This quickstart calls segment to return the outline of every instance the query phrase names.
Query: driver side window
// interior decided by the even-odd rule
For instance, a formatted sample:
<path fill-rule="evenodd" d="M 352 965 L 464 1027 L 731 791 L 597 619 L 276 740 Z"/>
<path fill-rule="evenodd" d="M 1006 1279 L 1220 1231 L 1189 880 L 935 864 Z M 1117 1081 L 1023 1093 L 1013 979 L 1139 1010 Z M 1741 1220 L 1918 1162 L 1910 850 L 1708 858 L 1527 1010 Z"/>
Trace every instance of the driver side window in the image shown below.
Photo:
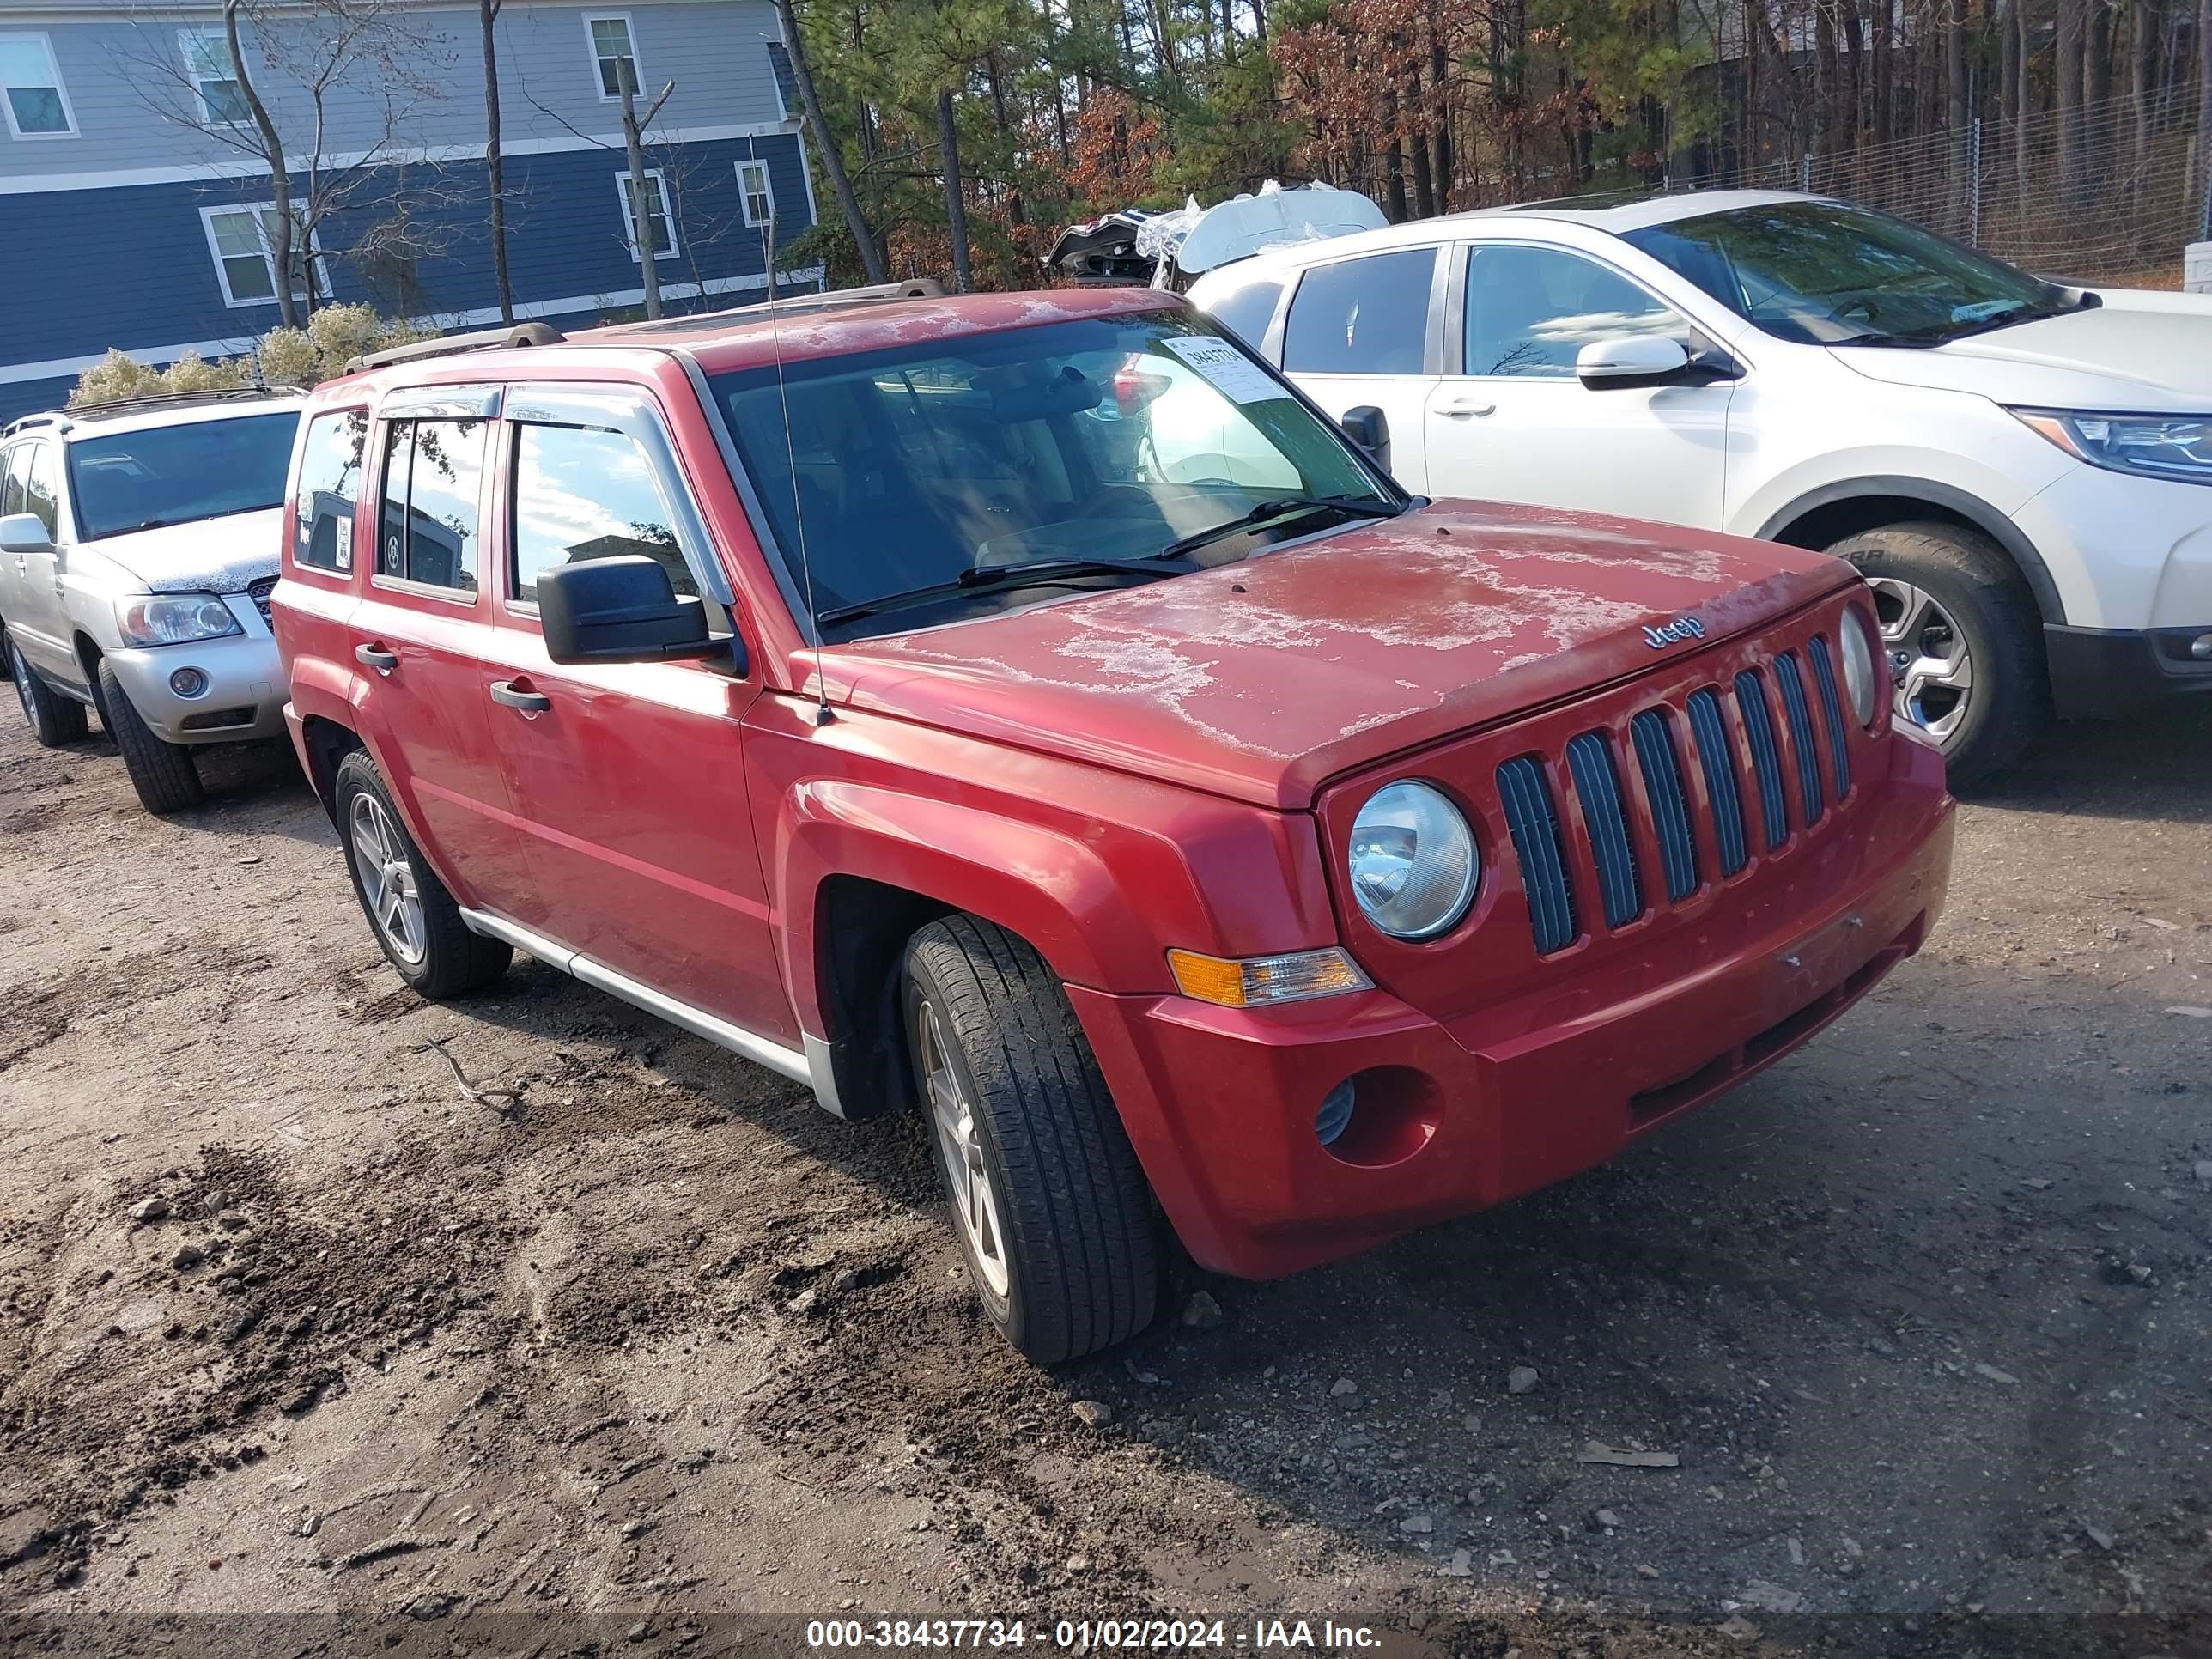
<path fill-rule="evenodd" d="M 1693 354 L 1701 344 L 1686 319 L 1619 273 L 1579 254 L 1528 246 L 1501 245 L 1474 248 L 1468 256 L 1464 313 L 1464 374 L 1474 377 L 1572 378 L 1579 349 L 1595 341 L 1631 334 L 1677 339 Z"/>

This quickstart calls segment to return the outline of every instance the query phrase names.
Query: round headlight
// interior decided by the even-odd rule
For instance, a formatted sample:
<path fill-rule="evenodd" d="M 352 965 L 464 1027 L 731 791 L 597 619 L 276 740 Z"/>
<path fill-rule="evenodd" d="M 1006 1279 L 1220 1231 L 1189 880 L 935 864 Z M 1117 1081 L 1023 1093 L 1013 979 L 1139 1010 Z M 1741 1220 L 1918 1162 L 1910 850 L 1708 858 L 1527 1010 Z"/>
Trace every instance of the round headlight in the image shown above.
<path fill-rule="evenodd" d="M 1844 678 L 1847 696 L 1855 715 L 1863 726 L 1871 726 L 1876 715 L 1877 687 L 1875 650 L 1862 611 L 1854 605 L 1844 611 L 1839 632 Z"/>
<path fill-rule="evenodd" d="M 1435 937 L 1459 922 L 1474 897 L 1480 873 L 1479 853 L 1463 815 L 1436 787 L 1418 781 L 1400 781 L 1379 789 L 1361 808 L 1352 825 L 1347 863 L 1351 890 L 1362 912 L 1380 930 L 1395 938 L 1417 940 Z"/>

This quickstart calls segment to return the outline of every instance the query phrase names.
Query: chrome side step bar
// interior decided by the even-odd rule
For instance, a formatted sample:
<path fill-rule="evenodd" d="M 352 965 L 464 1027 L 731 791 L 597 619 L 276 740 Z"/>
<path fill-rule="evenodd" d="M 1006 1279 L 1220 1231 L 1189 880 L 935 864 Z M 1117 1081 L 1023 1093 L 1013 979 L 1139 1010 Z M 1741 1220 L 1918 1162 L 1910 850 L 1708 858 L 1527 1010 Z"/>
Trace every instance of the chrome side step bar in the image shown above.
<path fill-rule="evenodd" d="M 489 913 L 463 908 L 461 917 L 471 932 L 502 941 L 593 988 L 612 994 L 658 1018 L 793 1080 L 820 1087 L 806 1054 L 670 997 L 531 930 Z"/>

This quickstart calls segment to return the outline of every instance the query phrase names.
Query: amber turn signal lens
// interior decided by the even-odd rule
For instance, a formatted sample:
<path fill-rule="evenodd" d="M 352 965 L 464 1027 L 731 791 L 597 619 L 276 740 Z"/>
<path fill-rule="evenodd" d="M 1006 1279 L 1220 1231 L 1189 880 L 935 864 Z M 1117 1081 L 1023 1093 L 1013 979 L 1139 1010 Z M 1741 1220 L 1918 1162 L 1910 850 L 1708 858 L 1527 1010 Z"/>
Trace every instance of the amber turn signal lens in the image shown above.
<path fill-rule="evenodd" d="M 1169 963 L 1179 990 L 1186 996 L 1221 1006 L 1238 1007 L 1301 1000 L 1371 988 L 1371 982 L 1339 946 L 1243 960 L 1224 959 L 1177 949 L 1168 951 Z"/>

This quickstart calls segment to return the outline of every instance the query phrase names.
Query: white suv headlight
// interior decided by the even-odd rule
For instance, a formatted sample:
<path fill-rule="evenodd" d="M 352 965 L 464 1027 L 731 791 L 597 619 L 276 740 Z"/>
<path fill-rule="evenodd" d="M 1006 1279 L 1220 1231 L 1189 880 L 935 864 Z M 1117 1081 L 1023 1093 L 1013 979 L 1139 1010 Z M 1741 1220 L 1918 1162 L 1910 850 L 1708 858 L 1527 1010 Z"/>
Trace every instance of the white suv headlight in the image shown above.
<path fill-rule="evenodd" d="M 182 643 L 243 633 L 238 621 L 221 599 L 211 593 L 184 593 L 152 596 L 125 600 L 118 605 L 118 627 L 127 644 L 137 647 Z"/>
<path fill-rule="evenodd" d="M 2212 416 L 2169 416 L 2013 408 L 2010 412 L 2032 429 L 2083 462 L 2103 468 L 2162 479 L 2212 484 Z"/>
<path fill-rule="evenodd" d="M 1427 783 L 1408 781 L 1392 783 L 1376 792 L 1360 809 L 1352 825 L 1347 862 L 1351 890 L 1363 914 L 1380 930 L 1394 938 L 1413 940 L 1432 938 L 1451 928 L 1466 913 L 1474 897 L 1480 870 L 1478 848 L 1464 817 L 1440 791 Z"/>
<path fill-rule="evenodd" d="M 1875 649 L 1863 611 L 1856 605 L 1846 605 L 1839 629 L 1843 676 L 1848 701 L 1861 726 L 1871 726 L 1875 717 L 1877 689 Z"/>

